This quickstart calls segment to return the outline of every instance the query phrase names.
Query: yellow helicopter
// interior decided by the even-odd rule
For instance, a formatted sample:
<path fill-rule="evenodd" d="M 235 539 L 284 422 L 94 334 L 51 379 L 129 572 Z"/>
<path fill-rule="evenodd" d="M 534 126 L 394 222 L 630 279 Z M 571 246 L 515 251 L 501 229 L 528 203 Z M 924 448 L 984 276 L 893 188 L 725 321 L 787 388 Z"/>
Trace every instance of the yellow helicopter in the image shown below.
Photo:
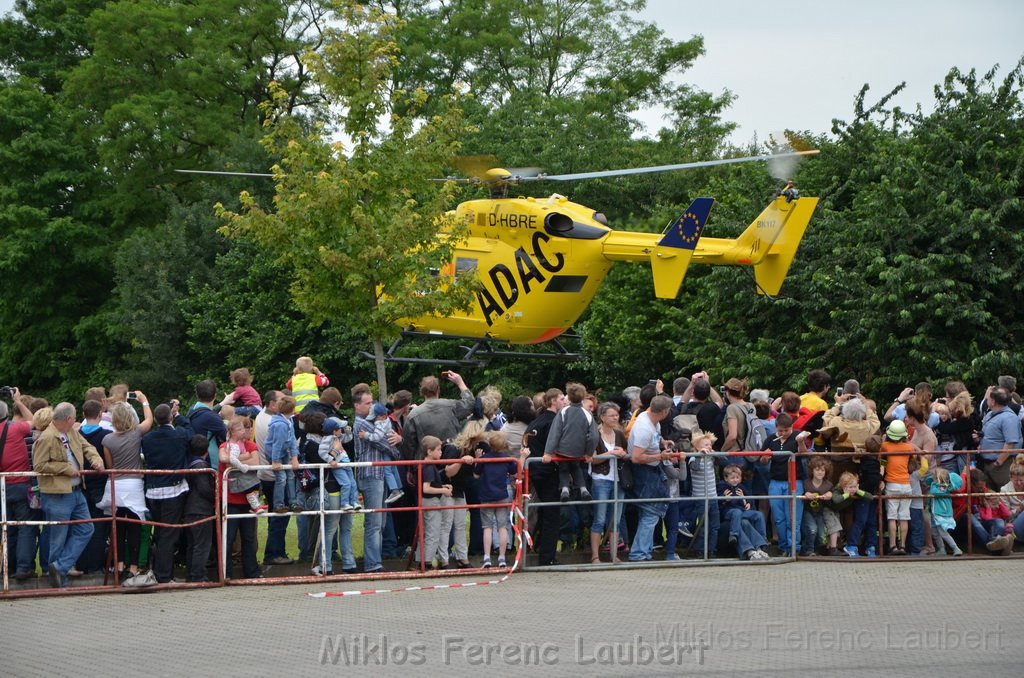
<path fill-rule="evenodd" d="M 453 276 L 476 275 L 481 284 L 474 307 L 468 313 L 407 319 L 403 338 L 425 335 L 478 340 L 456 364 L 479 362 L 481 358 L 496 355 L 490 342 L 510 344 L 537 344 L 554 341 L 571 327 L 589 305 L 614 261 L 648 262 L 652 267 L 657 298 L 676 298 L 690 264 L 752 266 L 758 294 L 778 295 L 819 198 L 800 197 L 790 181 L 736 239 L 701 237 L 714 202 L 713 198 L 699 197 L 661 233 L 613 231 L 604 215 L 555 193 L 547 198 L 505 197 L 508 188 L 529 181 L 569 181 L 764 160 L 768 161 L 817 154 L 817 150 L 632 169 L 557 175 L 546 175 L 535 169 L 482 168 L 467 179 L 446 179 L 481 184 L 489 189 L 492 197 L 463 202 L 453 211 L 456 219 L 469 225 L 469 237 L 459 245 L 452 262 L 439 273 Z M 559 352 L 552 354 L 500 351 L 499 356 L 576 358 L 555 341 Z M 439 364 L 436 360 L 395 357 L 401 339 L 388 350 L 388 361 Z"/>
<path fill-rule="evenodd" d="M 819 198 L 801 197 L 790 181 L 736 239 L 701 237 L 715 199 L 699 197 L 661 233 L 613 231 L 604 215 L 555 193 L 547 198 L 507 197 L 509 188 L 531 181 L 571 181 L 758 161 L 780 162 L 818 153 L 812 150 L 650 167 L 555 175 L 548 175 L 535 168 L 505 169 L 489 166 L 490 157 L 466 158 L 458 166 L 471 177 L 437 179 L 478 184 L 489 189 L 489 198 L 461 202 L 454 211 L 454 219 L 469 225 L 469 236 L 458 245 L 454 258 L 437 273 L 444 276 L 476 275 L 481 283 L 472 310 L 443 317 L 431 315 L 404 320 L 402 336 L 385 352 L 387 362 L 440 365 L 483 365 L 493 356 L 576 359 L 558 340 L 588 307 L 614 261 L 648 262 L 652 268 L 657 298 L 676 298 L 690 264 L 752 266 L 758 294 L 773 296 L 779 293 Z M 466 339 L 474 342 L 459 360 L 437 360 L 396 356 L 404 341 L 425 336 L 435 338 Z M 555 348 L 555 353 L 536 353 L 494 348 L 498 346 L 549 343 Z M 265 176 L 269 174 L 178 170 L 191 173 Z"/>

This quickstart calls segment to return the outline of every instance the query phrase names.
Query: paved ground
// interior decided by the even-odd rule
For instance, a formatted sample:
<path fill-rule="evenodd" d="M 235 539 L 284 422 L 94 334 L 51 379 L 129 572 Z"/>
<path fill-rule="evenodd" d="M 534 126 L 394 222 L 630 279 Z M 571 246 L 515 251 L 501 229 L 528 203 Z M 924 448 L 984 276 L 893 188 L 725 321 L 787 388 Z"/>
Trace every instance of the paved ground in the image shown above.
<path fill-rule="evenodd" d="M 1020 562 L 995 560 L 980 562 L 802 562 L 778 565 L 522 573 L 497 586 L 320 599 L 305 596 L 306 591 L 355 589 L 353 583 L 248 587 L 0 601 L 0 655 L 8 676 L 69 676 L 127 674 L 162 676 L 365 675 L 479 675 L 490 668 L 511 675 L 732 675 L 750 671 L 755 675 L 1024 676 L 1024 626 L 1021 614 Z M 401 587 L 401 582 L 380 582 L 379 587 Z"/>

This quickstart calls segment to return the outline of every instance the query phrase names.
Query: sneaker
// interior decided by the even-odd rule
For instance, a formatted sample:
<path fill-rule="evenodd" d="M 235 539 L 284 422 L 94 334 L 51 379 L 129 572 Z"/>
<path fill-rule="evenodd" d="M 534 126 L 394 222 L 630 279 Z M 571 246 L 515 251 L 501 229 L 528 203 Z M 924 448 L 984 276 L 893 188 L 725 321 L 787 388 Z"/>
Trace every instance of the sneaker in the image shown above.
<path fill-rule="evenodd" d="M 586 487 L 581 487 L 579 491 L 580 493 L 580 499 L 584 501 L 591 501 L 592 497 L 589 491 Z"/>
<path fill-rule="evenodd" d="M 405 493 L 402 489 L 396 489 L 389 494 L 385 501 L 385 505 L 390 505 L 397 501 L 403 497 Z"/>
<path fill-rule="evenodd" d="M 570 492 L 568 487 L 561 487 L 560 500 L 562 502 L 568 502 L 570 498 Z"/>
<path fill-rule="evenodd" d="M 67 574 L 68 577 L 80 577 L 85 573 L 75 567 L 72 567 Z"/>
<path fill-rule="evenodd" d="M 872 546 L 868 546 L 865 551 L 865 557 L 877 557 L 876 547 Z"/>
<path fill-rule="evenodd" d="M 249 503 L 252 512 L 256 512 L 260 508 L 261 504 L 258 493 L 254 493 L 249 494 L 245 495 L 248 503 Z"/>
<path fill-rule="evenodd" d="M 285 556 L 277 556 L 265 561 L 264 564 L 277 565 L 289 565 L 294 564 L 295 561 Z"/>
<path fill-rule="evenodd" d="M 325 574 L 320 565 L 316 565 L 310 570 L 314 576 L 322 576 L 332 575 L 333 573 L 331 569 L 327 569 Z"/>
<path fill-rule="evenodd" d="M 829 557 L 833 557 L 838 556 L 839 552 L 839 550 L 837 547 L 833 547 L 829 546 L 827 550 L 827 554 Z"/>
<path fill-rule="evenodd" d="M 353 505 L 352 506 L 352 510 L 355 511 L 362 511 L 364 508 L 361 504 L 357 503 Z"/>
<path fill-rule="evenodd" d="M 662 544 L 654 544 L 652 547 L 652 551 L 660 551 L 664 550 L 664 545 Z"/>
<path fill-rule="evenodd" d="M 497 566 L 500 567 L 507 567 L 507 563 L 505 558 L 503 557 L 499 557 L 497 562 Z"/>
<path fill-rule="evenodd" d="M 678 529 L 678 533 L 683 536 L 689 538 L 693 538 L 693 534 L 689 522 L 682 522 Z"/>
<path fill-rule="evenodd" d="M 266 513 L 267 509 L 266 505 L 259 505 L 261 506 L 251 507 L 250 512 L 256 515 L 262 515 Z"/>
<path fill-rule="evenodd" d="M 306 510 L 304 509 L 306 508 L 301 505 L 297 504 L 293 504 L 291 507 L 291 512 L 296 513 L 301 513 Z"/>
<path fill-rule="evenodd" d="M 963 551 L 958 548 L 952 552 L 952 556 L 957 557 L 961 556 L 963 555 Z"/>
<path fill-rule="evenodd" d="M 1014 544 L 1016 537 L 1015 533 L 1011 531 L 1003 537 L 1004 542 L 1002 551 L 1002 555 L 1009 555 L 1013 554 Z"/>
<path fill-rule="evenodd" d="M 986 543 L 986 547 L 991 551 L 1001 551 L 1003 547 L 1003 537 L 1001 536 L 990 540 Z"/>
<path fill-rule="evenodd" d="M 843 548 L 843 551 L 850 557 L 859 557 L 860 555 L 859 551 L 857 546 L 848 545 Z"/>
<path fill-rule="evenodd" d="M 482 568 L 490 568 L 492 567 L 492 563 L 490 559 L 489 558 L 485 558 L 482 563 Z"/>
<path fill-rule="evenodd" d="M 771 556 L 765 551 L 759 547 L 756 551 L 756 555 L 757 555 L 759 560 L 771 560 Z"/>
<path fill-rule="evenodd" d="M 665 558 L 666 561 L 679 561 L 681 560 L 680 556 L 673 552 L 674 553 L 668 553 Z"/>
<path fill-rule="evenodd" d="M 343 504 L 340 508 L 341 511 L 351 511 L 355 510 L 355 506 L 354 506 L 350 504 Z"/>
<path fill-rule="evenodd" d="M 35 571 L 24 570 L 15 572 L 14 576 L 15 580 L 19 581 L 23 581 L 35 577 L 36 575 Z"/>

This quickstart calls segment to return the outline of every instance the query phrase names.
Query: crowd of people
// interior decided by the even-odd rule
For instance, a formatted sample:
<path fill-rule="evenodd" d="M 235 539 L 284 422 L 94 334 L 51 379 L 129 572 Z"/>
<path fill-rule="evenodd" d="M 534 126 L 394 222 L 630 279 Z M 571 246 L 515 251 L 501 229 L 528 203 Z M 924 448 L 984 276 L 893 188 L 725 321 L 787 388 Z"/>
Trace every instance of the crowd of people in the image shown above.
<path fill-rule="evenodd" d="M 0 469 L 6 476 L 7 520 L 73 521 L 117 515 L 116 562 L 110 562 L 113 537 L 110 521 L 8 526 L 8 558 L 15 581 L 35 578 L 41 569 L 53 587 L 68 586 L 69 577 L 115 568 L 126 586 L 174 582 L 176 574 L 193 583 L 214 580 L 218 546 L 213 539 L 219 480 L 228 477 L 226 538 L 238 551 L 243 578 L 261 578 L 265 565 L 291 565 L 285 539 L 294 518 L 299 559 L 316 575 L 384 571 L 386 561 L 413 552 L 416 568 L 505 567 L 513 539 L 510 510 L 524 466 L 528 471 L 529 530 L 540 565 L 552 565 L 576 550 L 595 563 L 679 558 L 681 549 L 703 556 L 762 560 L 793 551 L 805 556 L 962 555 L 971 543 L 975 552 L 1008 556 L 1024 535 L 1022 412 L 1014 378 L 1003 376 L 976 401 L 960 381 L 949 381 L 937 399 L 927 381 L 905 389 L 884 409 L 863 394 L 854 378 L 833 391 L 829 373 L 812 369 L 803 394 L 788 390 L 775 398 L 735 377 L 716 388 L 706 372 L 677 377 L 667 394 L 660 379 L 606 397 L 578 383 L 504 400 L 493 386 L 474 394 L 459 373 L 448 371 L 421 379 L 418 404 L 406 389 L 379 403 L 364 382 L 350 388 L 351 408 L 309 357 L 301 357 L 283 389 L 257 393 L 248 369 L 233 370 L 227 394 L 209 379 L 195 385 L 195 402 L 183 414 L 176 399 L 153 407 L 145 394 L 124 384 L 88 389 L 80 409 L 68 401 L 51 406 L 12 387 L 0 404 Z M 362 522 L 362 554 L 353 549 L 353 531 Z M 256 527 L 267 521 L 261 564 Z M 386 462 L 425 459 L 433 465 L 390 465 Z M 234 576 L 234 558 L 225 553 L 226 575 Z M 458 397 L 442 398 L 443 384 L 454 386 Z M 319 525 L 321 500 L 328 512 Z"/>

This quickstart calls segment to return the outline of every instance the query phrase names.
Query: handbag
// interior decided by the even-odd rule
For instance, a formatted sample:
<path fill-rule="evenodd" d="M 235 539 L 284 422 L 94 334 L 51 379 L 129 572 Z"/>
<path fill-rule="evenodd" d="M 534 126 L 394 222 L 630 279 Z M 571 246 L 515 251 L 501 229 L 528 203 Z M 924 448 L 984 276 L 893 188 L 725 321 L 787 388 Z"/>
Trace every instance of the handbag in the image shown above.
<path fill-rule="evenodd" d="M 617 468 L 620 488 L 627 492 L 632 491 L 634 487 L 633 468 L 632 469 L 633 463 L 627 459 L 619 459 Z"/>

